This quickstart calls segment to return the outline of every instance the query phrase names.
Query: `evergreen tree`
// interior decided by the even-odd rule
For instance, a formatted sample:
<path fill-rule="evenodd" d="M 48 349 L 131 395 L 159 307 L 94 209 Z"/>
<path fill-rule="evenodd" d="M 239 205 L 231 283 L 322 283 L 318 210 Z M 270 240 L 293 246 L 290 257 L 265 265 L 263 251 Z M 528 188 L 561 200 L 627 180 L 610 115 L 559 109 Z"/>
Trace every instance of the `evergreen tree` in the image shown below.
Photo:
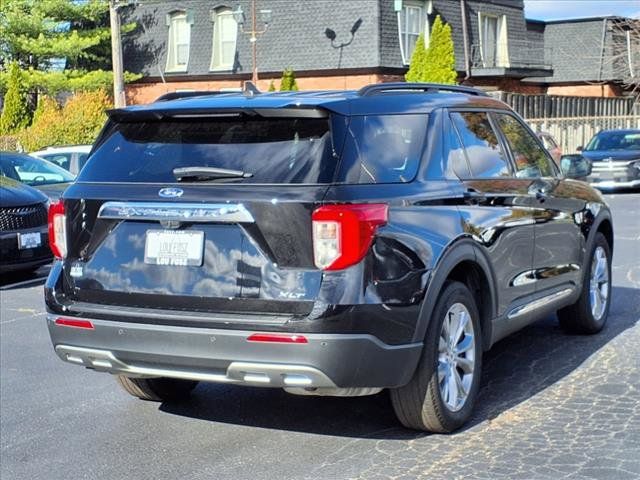
<path fill-rule="evenodd" d="M 280 91 L 298 91 L 297 81 L 296 80 L 294 71 L 290 68 L 286 68 L 283 73 L 280 87 Z"/>
<path fill-rule="evenodd" d="M 406 82 L 423 82 L 424 73 L 426 69 L 426 56 L 427 52 L 424 41 L 424 34 L 420 34 L 416 42 L 414 50 L 411 58 L 409 70 L 405 76 Z"/>
<path fill-rule="evenodd" d="M 270 82 L 268 89 L 269 92 L 273 92 L 277 90 L 276 89 L 275 84 L 273 78 Z"/>
<path fill-rule="evenodd" d="M 452 38 L 450 25 L 442 22 L 440 16 L 437 16 L 432 27 L 428 49 L 424 50 L 424 41 L 421 35 L 417 41 L 415 50 L 413 54 L 409 70 L 405 77 L 407 81 L 418 82 L 424 82 L 446 84 L 455 84 L 457 79 L 457 73 L 455 69 L 455 62 L 454 47 Z"/>
<path fill-rule="evenodd" d="M 25 80 L 31 92 L 42 91 L 52 94 L 66 90 L 89 90 L 97 88 L 109 87 L 112 80 L 110 46 L 109 5 L 107 0 L 1 0 L 0 19 L 0 56 L 18 64 L 23 71 Z M 0 91 L 7 87 L 8 72 L 0 67 Z M 130 31 L 136 26 L 130 23 L 122 26 L 123 33 Z M 125 78 L 129 80 L 136 78 L 129 74 Z"/>
<path fill-rule="evenodd" d="M 0 120 L 0 134 L 8 134 L 13 133 L 26 127 L 30 122 L 30 114 L 27 106 L 26 91 L 23 80 L 21 70 L 16 62 L 12 62 L 9 67 L 7 86 L 7 91 L 4 99 L 4 103 Z"/>

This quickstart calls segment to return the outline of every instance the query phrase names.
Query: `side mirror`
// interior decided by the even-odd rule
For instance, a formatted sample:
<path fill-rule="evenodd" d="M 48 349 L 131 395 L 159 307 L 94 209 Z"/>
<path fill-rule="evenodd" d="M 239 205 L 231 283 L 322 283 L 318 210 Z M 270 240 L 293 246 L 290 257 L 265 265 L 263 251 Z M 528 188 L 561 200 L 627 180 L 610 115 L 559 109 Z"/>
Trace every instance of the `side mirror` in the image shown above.
<path fill-rule="evenodd" d="M 590 161 L 581 155 L 577 154 L 570 155 L 564 155 L 561 157 L 560 164 L 561 170 L 566 178 L 577 179 L 583 180 L 591 174 L 592 169 L 592 165 Z"/>
<path fill-rule="evenodd" d="M 579 152 L 583 150 L 583 146 L 578 146 L 576 149 L 576 151 L 580 151 Z"/>

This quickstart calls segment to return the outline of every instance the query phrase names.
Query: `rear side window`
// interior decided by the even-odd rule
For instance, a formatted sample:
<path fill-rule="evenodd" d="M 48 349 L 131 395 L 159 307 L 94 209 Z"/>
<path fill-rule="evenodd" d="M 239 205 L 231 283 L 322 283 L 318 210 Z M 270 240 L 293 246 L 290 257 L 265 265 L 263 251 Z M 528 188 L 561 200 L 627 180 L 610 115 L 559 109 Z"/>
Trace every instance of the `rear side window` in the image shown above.
<path fill-rule="evenodd" d="M 422 154 L 427 127 L 428 116 L 424 114 L 409 114 L 405 115 L 377 115 L 355 116 L 351 118 L 344 149 L 338 181 L 349 183 L 371 184 L 376 183 L 401 183 L 411 181 L 416 175 Z"/>
<path fill-rule="evenodd" d="M 496 114 L 499 127 L 502 131 L 508 143 L 512 154 L 516 169 L 516 177 L 523 178 L 533 178 L 553 176 L 554 172 L 546 152 L 531 133 L 513 116 L 506 114 Z"/>
<path fill-rule="evenodd" d="M 155 182 L 159 183 L 176 182 L 172 169 L 182 167 L 210 167 L 243 171 L 253 176 L 239 180 L 243 183 L 328 183 L 332 181 L 337 160 L 333 154 L 329 118 L 264 117 L 242 113 L 201 118 L 171 118 L 156 120 L 114 123 L 105 139 L 90 157 L 79 176 L 79 181 L 114 182 Z"/>
<path fill-rule="evenodd" d="M 486 178 L 510 176 L 510 169 L 505 155 L 501 147 L 496 134 L 491 125 L 486 112 L 455 112 L 451 114 L 451 118 L 459 134 L 468 158 L 472 177 L 477 178 Z"/>

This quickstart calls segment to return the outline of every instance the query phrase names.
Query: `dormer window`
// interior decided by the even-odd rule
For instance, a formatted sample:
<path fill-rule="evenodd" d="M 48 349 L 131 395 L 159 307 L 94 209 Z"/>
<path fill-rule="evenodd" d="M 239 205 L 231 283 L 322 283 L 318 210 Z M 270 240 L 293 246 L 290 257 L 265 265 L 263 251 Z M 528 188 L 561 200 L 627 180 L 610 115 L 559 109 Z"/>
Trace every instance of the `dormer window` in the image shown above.
<path fill-rule="evenodd" d="M 190 48 L 191 22 L 187 13 L 183 11 L 177 11 L 167 15 L 167 26 L 169 27 L 166 72 L 186 72 L 188 68 L 189 54 Z"/>
<path fill-rule="evenodd" d="M 400 40 L 400 47 L 403 63 L 408 66 L 414 51 L 416 43 L 420 34 L 424 33 L 425 48 L 428 47 L 430 34 L 428 14 L 431 9 L 431 3 L 417 0 L 403 0 L 401 10 L 397 11 L 398 17 L 398 28 Z"/>
<path fill-rule="evenodd" d="M 212 55 L 210 68 L 212 71 L 217 70 L 232 70 L 235 62 L 236 46 L 238 27 L 237 23 L 234 18 L 231 8 L 223 7 L 212 11 L 211 18 L 214 24 L 213 31 L 213 38 Z"/>
<path fill-rule="evenodd" d="M 493 15 L 479 12 L 478 15 L 480 46 L 480 50 L 483 67 L 487 68 L 502 67 L 509 67 L 508 35 L 507 34 L 507 17 L 504 15 Z"/>

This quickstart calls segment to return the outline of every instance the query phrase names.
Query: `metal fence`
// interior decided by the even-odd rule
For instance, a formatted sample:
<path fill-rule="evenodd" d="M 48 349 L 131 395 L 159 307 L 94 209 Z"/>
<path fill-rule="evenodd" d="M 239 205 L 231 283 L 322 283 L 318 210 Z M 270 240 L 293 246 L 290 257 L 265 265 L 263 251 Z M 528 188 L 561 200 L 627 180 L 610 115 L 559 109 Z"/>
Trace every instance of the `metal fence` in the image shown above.
<path fill-rule="evenodd" d="M 585 146 L 593 136 L 601 130 L 610 129 L 620 129 L 631 128 L 640 129 L 640 115 L 628 115 L 624 116 L 598 116 L 562 118 L 534 118 L 526 120 L 534 131 L 542 131 L 550 133 L 557 141 L 565 154 L 575 153 L 578 146 Z"/>
<path fill-rule="evenodd" d="M 640 115 L 640 104 L 634 97 L 586 97 L 553 95 L 523 94 L 500 91 L 491 93 L 496 98 L 508 104 L 524 118 L 564 118 L 575 117 Z"/>

